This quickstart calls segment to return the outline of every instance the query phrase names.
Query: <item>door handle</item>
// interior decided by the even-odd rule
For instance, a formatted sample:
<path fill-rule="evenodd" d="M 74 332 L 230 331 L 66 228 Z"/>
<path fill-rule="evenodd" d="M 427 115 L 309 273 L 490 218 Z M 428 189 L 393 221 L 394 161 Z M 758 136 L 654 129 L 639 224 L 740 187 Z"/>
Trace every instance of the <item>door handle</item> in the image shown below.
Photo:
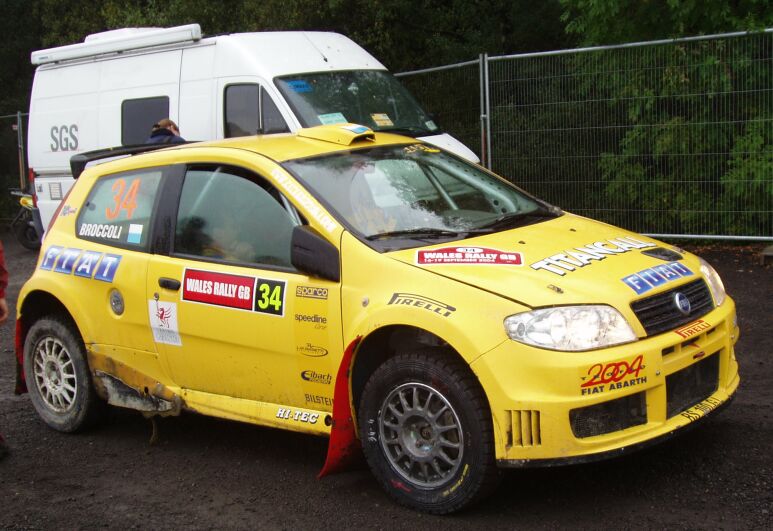
<path fill-rule="evenodd" d="M 176 291 L 180 289 L 181 283 L 180 281 L 175 279 L 164 277 L 160 277 L 158 280 L 158 285 L 162 288 L 171 290 Z"/>

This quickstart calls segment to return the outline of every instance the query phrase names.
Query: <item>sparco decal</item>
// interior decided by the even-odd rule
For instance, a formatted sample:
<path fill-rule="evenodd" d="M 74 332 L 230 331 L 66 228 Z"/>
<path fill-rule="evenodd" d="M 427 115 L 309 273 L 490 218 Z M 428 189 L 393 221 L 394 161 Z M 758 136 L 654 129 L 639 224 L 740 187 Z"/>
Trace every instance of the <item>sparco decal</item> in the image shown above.
<path fill-rule="evenodd" d="M 420 295 L 405 293 L 394 293 L 388 303 L 388 305 L 405 305 L 419 307 L 445 317 L 449 317 L 452 313 L 456 311 L 456 308 L 447 304 Z"/>
<path fill-rule="evenodd" d="M 644 242 L 632 237 L 620 237 L 603 241 L 599 241 L 559 253 L 531 264 L 532 268 L 536 270 L 542 269 L 561 276 L 565 275 L 568 270 L 570 272 L 588 265 L 595 261 L 603 260 L 607 257 L 628 252 L 632 250 L 657 246 L 652 242 Z"/>
<path fill-rule="evenodd" d="M 305 356 L 312 357 L 323 357 L 328 354 L 328 350 L 322 347 L 316 346 L 310 343 L 306 343 L 305 345 L 296 347 L 296 351 L 301 354 Z"/>
<path fill-rule="evenodd" d="M 678 280 L 684 277 L 692 276 L 693 272 L 688 268 L 679 262 L 673 262 L 671 263 L 658 265 L 624 277 L 622 281 L 638 294 L 644 293 L 656 287 L 672 281 Z"/>
<path fill-rule="evenodd" d="M 186 269 L 184 274 L 183 283 L 182 300 L 187 301 L 247 310 L 253 310 L 253 297 L 256 279 L 252 277 L 228 274 L 216 272 L 191 269 Z"/>
<path fill-rule="evenodd" d="M 307 286 L 296 286 L 296 297 L 324 300 L 328 300 L 328 288 L 317 287 Z"/>
<path fill-rule="evenodd" d="M 681 337 L 686 339 L 702 332 L 711 328 L 710 324 L 702 320 L 699 320 L 673 331 Z"/>
<path fill-rule="evenodd" d="M 78 233 L 79 236 L 83 236 L 113 240 L 117 240 L 121 238 L 123 227 L 118 225 L 102 224 L 85 223 L 80 226 Z"/>
<path fill-rule="evenodd" d="M 643 384 L 647 382 L 647 376 L 640 376 L 641 371 L 645 368 L 643 361 L 643 355 L 639 355 L 633 359 L 603 364 L 599 363 L 592 366 L 581 376 L 582 383 L 581 386 L 581 395 L 589 395 L 607 392 Z"/>
<path fill-rule="evenodd" d="M 445 248 L 426 250 L 417 250 L 417 263 L 421 265 L 445 264 L 470 265 L 488 264 L 503 265 L 523 265 L 522 256 L 520 253 L 502 251 L 488 248 L 470 247 L 447 247 Z"/>
<path fill-rule="evenodd" d="M 319 373 L 313 370 L 306 370 L 301 373 L 301 378 L 306 381 L 313 383 L 328 385 L 332 382 L 332 375 L 328 373 Z"/>
<path fill-rule="evenodd" d="M 277 418 L 311 424 L 316 424 L 320 416 L 318 413 L 314 413 L 298 410 L 293 410 L 289 408 L 278 408 L 276 418 Z"/>

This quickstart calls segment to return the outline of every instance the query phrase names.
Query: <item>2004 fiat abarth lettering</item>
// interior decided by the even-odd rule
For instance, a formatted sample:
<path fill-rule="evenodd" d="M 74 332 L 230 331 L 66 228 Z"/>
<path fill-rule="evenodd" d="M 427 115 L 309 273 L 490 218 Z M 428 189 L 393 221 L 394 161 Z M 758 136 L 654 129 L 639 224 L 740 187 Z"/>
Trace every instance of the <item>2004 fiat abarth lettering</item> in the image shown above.
<path fill-rule="evenodd" d="M 105 154 L 87 153 L 73 158 L 74 174 L 82 173 L 48 230 L 34 276 L 24 285 L 18 304 L 17 357 L 33 405 L 47 425 L 71 433 L 96 421 L 106 404 L 170 416 L 188 410 L 224 418 L 331 437 L 323 475 L 342 468 L 361 451 L 381 486 L 400 503 L 431 513 L 450 513 L 480 499 L 496 486 L 499 468 L 584 462 L 614 456 L 664 438 L 707 417 L 730 400 L 740 381 L 733 347 L 738 337 L 735 308 L 712 266 L 693 255 L 653 239 L 561 211 L 475 165 L 417 140 L 341 124 L 300 130 L 297 134 L 182 145 L 84 167 Z"/>

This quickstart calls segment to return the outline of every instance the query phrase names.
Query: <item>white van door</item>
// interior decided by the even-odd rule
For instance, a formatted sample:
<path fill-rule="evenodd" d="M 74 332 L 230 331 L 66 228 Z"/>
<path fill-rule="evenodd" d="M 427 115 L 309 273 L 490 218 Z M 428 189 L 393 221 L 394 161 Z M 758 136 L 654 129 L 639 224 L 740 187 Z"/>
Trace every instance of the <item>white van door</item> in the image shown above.
<path fill-rule="evenodd" d="M 265 134 L 287 133 L 298 129 L 297 121 L 292 116 L 284 101 L 277 98 L 277 94 L 268 83 L 255 76 L 233 76 L 218 79 L 217 127 L 219 134 L 218 138 L 225 138 Z"/>

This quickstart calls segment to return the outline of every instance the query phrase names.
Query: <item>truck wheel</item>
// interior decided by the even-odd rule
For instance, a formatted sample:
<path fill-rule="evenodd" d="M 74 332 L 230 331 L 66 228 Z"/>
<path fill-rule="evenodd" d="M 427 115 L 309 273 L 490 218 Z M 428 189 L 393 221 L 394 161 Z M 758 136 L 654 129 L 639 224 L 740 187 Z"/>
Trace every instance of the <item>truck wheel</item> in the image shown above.
<path fill-rule="evenodd" d="M 105 406 L 94 390 L 90 375 L 84 346 L 79 334 L 73 325 L 55 317 L 48 317 L 39 320 L 29 330 L 24 347 L 24 369 L 31 401 L 38 414 L 47 425 L 56 430 L 64 432 L 75 432 L 92 424 L 103 411 Z"/>
<path fill-rule="evenodd" d="M 371 375 L 363 391 L 358 412 L 359 432 L 365 456 L 372 471 L 385 490 L 400 503 L 415 509 L 435 514 L 447 514 L 464 508 L 489 493 L 497 485 L 498 475 L 494 455 L 493 431 L 490 410 L 478 382 L 465 365 L 443 352 L 423 351 L 402 354 L 388 360 Z"/>

